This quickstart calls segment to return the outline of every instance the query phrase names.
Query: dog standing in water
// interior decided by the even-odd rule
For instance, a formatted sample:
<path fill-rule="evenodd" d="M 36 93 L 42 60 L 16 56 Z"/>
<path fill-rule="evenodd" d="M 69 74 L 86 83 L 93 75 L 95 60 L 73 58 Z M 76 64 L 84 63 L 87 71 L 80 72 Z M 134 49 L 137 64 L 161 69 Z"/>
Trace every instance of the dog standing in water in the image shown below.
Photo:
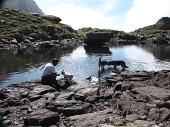
<path fill-rule="evenodd" d="M 119 61 L 121 60 L 117 61 L 114 60 L 112 61 L 100 60 L 103 58 L 101 57 L 100 56 L 98 65 L 99 67 L 99 71 L 102 70 L 104 70 L 104 66 L 107 66 L 105 65 L 109 66 L 113 65 L 115 70 L 117 66 L 121 66 L 123 71 L 124 70 L 126 70 L 124 69 L 129 67 L 127 66 L 126 65 L 125 61 Z"/>

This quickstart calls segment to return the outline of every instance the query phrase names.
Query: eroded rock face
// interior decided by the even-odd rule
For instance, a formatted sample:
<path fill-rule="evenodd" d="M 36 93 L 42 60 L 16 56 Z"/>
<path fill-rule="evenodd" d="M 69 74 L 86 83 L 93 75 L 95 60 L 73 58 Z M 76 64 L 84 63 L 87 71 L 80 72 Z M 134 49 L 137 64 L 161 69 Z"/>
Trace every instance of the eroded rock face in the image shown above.
<path fill-rule="evenodd" d="M 0 7 L 5 8 L 7 8 L 15 10 L 19 10 L 29 12 L 36 13 L 40 15 L 44 15 L 44 13 L 42 11 L 37 5 L 34 0 L 23 0 L 25 1 L 21 0 L 1 0 L 1 2 Z"/>

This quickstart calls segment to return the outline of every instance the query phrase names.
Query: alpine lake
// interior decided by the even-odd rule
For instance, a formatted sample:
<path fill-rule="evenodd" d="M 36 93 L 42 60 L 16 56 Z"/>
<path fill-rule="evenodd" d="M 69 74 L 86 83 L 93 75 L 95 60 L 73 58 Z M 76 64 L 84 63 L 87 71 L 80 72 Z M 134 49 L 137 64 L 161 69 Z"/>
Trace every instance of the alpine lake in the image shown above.
<path fill-rule="evenodd" d="M 22 51 L 18 51 L 11 53 L 2 53 L 0 57 L 0 89 L 9 85 L 32 80 L 40 79 L 41 77 L 42 71 L 45 64 L 51 61 L 53 57 L 59 58 L 60 62 L 56 67 L 56 70 L 60 75 L 62 70 L 69 73 L 73 74 L 74 78 L 73 79 L 77 82 L 83 85 L 88 85 L 87 77 L 92 76 L 98 76 L 99 67 L 98 66 L 99 57 L 102 56 L 102 60 L 121 60 L 125 61 L 128 68 L 125 70 L 134 71 L 149 71 L 170 70 L 170 46 L 160 45 L 124 45 L 122 46 L 102 46 L 98 47 L 94 46 L 80 46 L 73 49 L 63 50 L 59 50 L 51 49 L 35 52 L 29 49 Z M 101 74 L 102 77 L 108 76 L 114 67 L 108 65 Z M 121 66 L 116 68 L 121 69 Z"/>

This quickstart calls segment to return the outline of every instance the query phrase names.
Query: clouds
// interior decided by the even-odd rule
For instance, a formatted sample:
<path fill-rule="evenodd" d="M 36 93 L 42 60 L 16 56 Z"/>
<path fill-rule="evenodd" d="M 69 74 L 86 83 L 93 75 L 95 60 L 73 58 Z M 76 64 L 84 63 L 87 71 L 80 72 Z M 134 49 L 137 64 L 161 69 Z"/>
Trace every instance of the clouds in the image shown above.
<path fill-rule="evenodd" d="M 170 6 L 170 0 L 134 0 L 133 2 L 133 6 L 127 11 L 125 19 L 126 19 L 126 30 L 134 30 L 140 27 L 145 27 L 143 26 L 151 25 L 157 22 L 157 20 L 164 16 L 170 16 L 170 9 L 169 4 Z"/>
<path fill-rule="evenodd" d="M 43 11 L 47 14 L 55 15 L 61 18 L 63 23 L 67 24 L 71 26 L 75 29 L 86 27 L 108 28 L 112 29 L 128 31 L 132 31 L 138 28 L 142 27 L 156 23 L 157 20 L 164 16 L 170 16 L 170 0 L 92 0 L 86 0 L 82 1 L 78 0 L 52 0 L 48 1 L 44 0 L 35 0 Z"/>
<path fill-rule="evenodd" d="M 84 7 L 79 6 L 72 3 L 65 3 L 55 6 L 52 8 L 43 11 L 47 14 L 55 15 L 59 17 L 64 21 L 62 22 L 70 25 L 74 28 L 76 29 L 84 27 L 89 27 L 106 28 L 113 28 L 114 24 L 115 17 L 108 17 L 106 16 L 101 12 L 97 10 Z"/>

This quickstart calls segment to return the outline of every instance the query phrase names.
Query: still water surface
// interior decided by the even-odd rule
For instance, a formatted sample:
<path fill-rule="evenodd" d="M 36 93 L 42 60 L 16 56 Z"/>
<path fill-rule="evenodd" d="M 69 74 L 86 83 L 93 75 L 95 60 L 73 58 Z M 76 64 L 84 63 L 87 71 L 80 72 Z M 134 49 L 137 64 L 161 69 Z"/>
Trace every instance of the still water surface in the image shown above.
<path fill-rule="evenodd" d="M 43 67 L 48 62 L 54 57 L 61 59 L 59 63 L 56 67 L 57 72 L 60 73 L 63 69 L 67 72 L 71 72 L 74 76 L 74 80 L 82 84 L 87 84 L 86 78 L 91 75 L 96 76 L 98 75 L 98 61 L 100 56 L 104 56 L 101 58 L 104 60 L 124 60 L 129 67 L 128 70 L 132 71 L 141 70 L 151 71 L 152 70 L 156 71 L 161 70 L 165 70 L 170 69 L 170 46 L 157 46 L 151 45 L 153 46 L 143 45 L 126 45 L 128 46 L 108 47 L 94 47 L 80 46 L 74 49 L 70 49 L 66 51 L 62 51 L 50 50 L 33 53 L 29 50 L 27 50 L 22 52 L 18 52 L 14 54 L 1 54 L 0 59 L 0 86 L 1 88 L 11 84 L 27 81 L 31 80 L 40 79 Z M 102 75 L 103 76 L 109 75 L 109 74 L 112 69 L 111 67 L 106 67 Z"/>

